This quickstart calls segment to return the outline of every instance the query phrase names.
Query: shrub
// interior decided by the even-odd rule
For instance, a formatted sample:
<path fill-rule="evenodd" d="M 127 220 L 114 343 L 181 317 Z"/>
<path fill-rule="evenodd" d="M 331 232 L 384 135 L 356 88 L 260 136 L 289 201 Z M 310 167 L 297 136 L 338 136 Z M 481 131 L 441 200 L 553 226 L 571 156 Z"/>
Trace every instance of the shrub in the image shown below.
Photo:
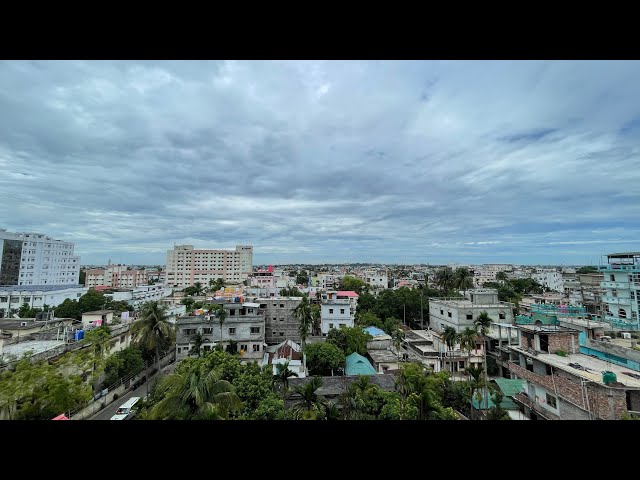
<path fill-rule="evenodd" d="M 567 356 L 567 352 L 563 350 L 560 350 L 556 351 L 556 353 L 558 356 L 565 357 Z"/>

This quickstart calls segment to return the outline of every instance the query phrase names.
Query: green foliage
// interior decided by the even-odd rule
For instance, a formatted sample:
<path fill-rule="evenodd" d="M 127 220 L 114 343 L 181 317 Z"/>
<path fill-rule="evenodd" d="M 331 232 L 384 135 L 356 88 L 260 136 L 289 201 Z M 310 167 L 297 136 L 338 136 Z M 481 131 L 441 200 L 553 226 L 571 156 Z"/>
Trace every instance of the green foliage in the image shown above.
<path fill-rule="evenodd" d="M 82 270 L 81 270 L 79 274 L 79 283 L 80 285 L 84 285 L 86 280 L 86 271 Z"/>
<path fill-rule="evenodd" d="M 327 337 L 327 343 L 333 344 L 344 352 L 345 356 L 347 356 L 354 352 L 356 352 L 361 355 L 365 355 L 367 352 L 366 343 L 373 338 L 369 333 L 365 332 L 359 327 L 344 327 L 337 329 L 331 329 Z"/>
<path fill-rule="evenodd" d="M 299 329 L 299 333 L 301 337 L 302 348 L 304 349 L 306 341 L 313 327 L 314 321 L 312 314 L 312 309 L 307 297 L 303 296 L 299 305 L 292 312 L 294 318 L 295 318 L 300 322 Z"/>
<path fill-rule="evenodd" d="M 89 291 L 77 300 L 66 299 L 63 303 L 54 308 L 56 317 L 61 318 L 70 318 L 81 319 L 82 313 L 105 309 L 114 310 L 114 316 L 119 316 L 122 312 L 131 310 L 130 306 L 127 302 L 121 301 L 114 302 L 109 297 L 105 297 L 103 293 L 99 292 L 94 289 L 89 289 Z"/>
<path fill-rule="evenodd" d="M 188 315 L 192 313 L 194 309 L 195 300 L 190 297 L 186 297 L 181 300 L 181 304 L 185 305 L 186 314 Z"/>
<path fill-rule="evenodd" d="M 359 295 L 364 292 L 369 288 L 364 281 L 358 278 L 351 276 L 346 276 L 341 278 L 339 284 L 339 290 L 344 291 L 355 291 Z"/>
<path fill-rule="evenodd" d="M 24 303 L 20 308 L 18 312 L 18 316 L 21 318 L 35 318 L 36 314 L 43 311 L 42 310 L 41 308 L 32 308 L 26 303 Z"/>
<path fill-rule="evenodd" d="M 250 420 L 283 420 L 288 418 L 288 413 L 285 407 L 284 401 L 275 394 L 271 393 L 261 400 L 255 409 L 249 412 L 248 416 L 243 416 L 242 418 Z"/>
<path fill-rule="evenodd" d="M 269 367 L 262 369 L 255 363 L 249 363 L 240 365 L 240 372 L 233 382 L 237 395 L 243 404 L 243 408 L 240 412 L 241 416 L 248 417 L 255 410 L 262 400 L 272 394 L 272 374 Z"/>
<path fill-rule="evenodd" d="M 598 273 L 598 268 L 594 266 L 585 266 L 578 268 L 576 271 L 577 274 L 587 274 Z"/>
<path fill-rule="evenodd" d="M 501 406 L 504 396 L 502 392 L 498 389 L 493 392 L 492 400 L 496 406 L 489 409 L 486 415 L 487 420 L 511 420 L 511 419 L 507 411 Z"/>
<path fill-rule="evenodd" d="M 388 396 L 385 404 L 381 410 L 378 419 L 383 420 L 417 420 L 419 415 L 418 409 L 414 404 L 414 403 L 402 398 L 397 392 Z"/>
<path fill-rule="evenodd" d="M 491 356 L 486 356 L 487 366 L 487 371 L 488 375 L 493 376 L 499 375 L 500 373 L 500 369 L 498 364 L 495 358 Z"/>
<path fill-rule="evenodd" d="M 432 290 L 416 289 L 410 289 L 403 287 L 396 290 L 386 289 L 376 296 L 364 292 L 358 299 L 357 320 L 360 325 L 367 326 L 362 319 L 365 314 L 370 313 L 383 322 L 389 318 L 404 319 L 406 314 L 406 322 L 416 328 L 420 328 L 421 307 L 425 324 L 428 324 L 428 296 L 436 296 L 440 293 Z M 374 322 L 369 324 L 384 329 L 383 325 L 374 323 L 376 321 L 371 317 Z"/>
<path fill-rule="evenodd" d="M 304 297 L 305 295 L 296 288 L 295 287 L 291 287 L 289 288 L 282 288 L 280 291 L 280 296 L 287 297 Z"/>
<path fill-rule="evenodd" d="M 0 408 L 7 410 L 9 419 L 36 420 L 48 420 L 62 413 L 82 407 L 92 396 L 91 387 L 82 381 L 80 375 L 63 375 L 63 369 L 58 365 L 51 365 L 43 361 L 31 363 L 27 358 L 16 363 L 14 370 L 6 370 L 0 373 Z"/>
<path fill-rule="evenodd" d="M 140 311 L 140 318 L 132 326 L 130 331 L 134 340 L 140 349 L 145 353 L 154 355 L 157 361 L 163 353 L 174 347 L 175 337 L 175 327 L 168 321 L 167 306 L 155 301 L 144 303 Z"/>
<path fill-rule="evenodd" d="M 460 267 L 455 270 L 454 274 L 453 285 L 459 290 L 465 291 L 473 287 L 473 276 L 467 267 Z"/>
<path fill-rule="evenodd" d="M 309 275 L 307 271 L 306 270 L 302 270 L 301 272 L 296 275 L 296 284 L 303 285 L 307 285 L 309 281 Z"/>
<path fill-rule="evenodd" d="M 563 350 L 558 350 L 554 353 L 557 353 L 555 354 L 562 357 L 566 357 L 567 356 L 567 352 Z"/>
<path fill-rule="evenodd" d="M 302 385 L 297 386 L 294 390 L 294 394 L 299 398 L 294 405 L 293 410 L 293 415 L 296 420 L 315 420 L 322 419 L 325 413 L 326 403 L 323 398 L 316 393 L 317 389 L 321 387 L 323 383 L 322 377 L 314 377 Z"/>
<path fill-rule="evenodd" d="M 328 342 L 308 344 L 305 351 L 307 360 L 307 367 L 311 375 L 331 375 L 332 372 L 345 365 L 345 356 L 344 352 L 333 344 Z"/>

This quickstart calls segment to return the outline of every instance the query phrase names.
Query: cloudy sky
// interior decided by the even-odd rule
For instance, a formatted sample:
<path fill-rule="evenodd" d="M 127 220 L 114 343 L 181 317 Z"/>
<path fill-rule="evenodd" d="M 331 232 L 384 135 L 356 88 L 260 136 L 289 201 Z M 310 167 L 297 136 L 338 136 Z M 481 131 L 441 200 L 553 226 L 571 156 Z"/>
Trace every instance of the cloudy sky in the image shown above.
<path fill-rule="evenodd" d="M 83 61 L 44 62 L 0 61 L 0 227 L 13 231 L 35 231 L 74 241 L 83 263 L 162 263 L 174 242 L 202 248 L 233 248 L 237 244 L 254 244 L 254 263 L 320 262 L 465 263 L 597 264 L 601 254 L 640 248 L 640 62 L 446 61 L 424 62 L 376 61 L 224 61 L 220 62 L 166 61 Z"/>

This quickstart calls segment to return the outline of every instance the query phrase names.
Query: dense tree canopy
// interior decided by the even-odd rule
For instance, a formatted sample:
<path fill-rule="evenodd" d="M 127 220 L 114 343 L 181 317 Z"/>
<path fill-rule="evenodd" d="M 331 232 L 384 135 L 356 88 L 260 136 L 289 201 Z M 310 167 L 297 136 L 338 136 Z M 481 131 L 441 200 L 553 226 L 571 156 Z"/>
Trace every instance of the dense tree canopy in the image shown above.
<path fill-rule="evenodd" d="M 327 343 L 335 345 L 337 347 L 347 356 L 354 352 L 355 352 L 361 355 L 366 355 L 367 351 L 366 343 L 373 338 L 371 335 L 363 331 L 361 327 L 355 326 L 357 327 L 351 327 L 335 328 L 330 330 L 327 336 Z"/>
<path fill-rule="evenodd" d="M 345 355 L 342 349 L 329 342 L 323 342 L 321 343 L 315 343 L 307 345 L 306 349 L 307 367 L 311 375 L 331 375 L 339 368 L 344 367 L 345 361 Z"/>

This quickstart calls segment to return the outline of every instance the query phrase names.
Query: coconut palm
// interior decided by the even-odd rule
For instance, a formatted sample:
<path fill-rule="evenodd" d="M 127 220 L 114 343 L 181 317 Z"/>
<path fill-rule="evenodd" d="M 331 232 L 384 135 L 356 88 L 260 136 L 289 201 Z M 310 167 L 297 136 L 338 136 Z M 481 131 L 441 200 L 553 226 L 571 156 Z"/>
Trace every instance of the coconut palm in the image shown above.
<path fill-rule="evenodd" d="M 486 383 L 487 385 L 487 353 L 488 345 L 487 341 L 488 337 L 487 336 L 490 330 L 492 320 L 486 311 L 482 311 L 474 322 L 475 327 L 477 333 L 481 335 L 483 340 L 484 373 L 485 389 L 485 398 L 488 402 Z"/>
<path fill-rule="evenodd" d="M 459 336 L 456 330 L 452 326 L 448 326 L 444 329 L 442 337 L 444 342 L 450 353 L 450 365 L 451 375 L 453 376 L 454 369 L 453 368 L 453 350 L 455 346 L 458 341 Z"/>
<path fill-rule="evenodd" d="M 220 327 L 220 344 L 222 344 L 223 336 L 222 331 L 222 327 L 227 317 L 227 312 L 224 307 L 224 304 L 220 304 L 217 309 L 216 314 Z"/>
<path fill-rule="evenodd" d="M 435 277 L 435 281 L 441 291 L 445 293 L 449 292 L 453 287 L 455 283 L 455 279 L 453 271 L 450 267 L 443 267 L 437 271 Z"/>
<path fill-rule="evenodd" d="M 201 282 L 195 282 L 194 285 L 194 295 L 197 296 L 201 296 L 204 292 L 204 288 Z"/>
<path fill-rule="evenodd" d="M 462 290 L 466 295 L 466 290 L 473 287 L 473 276 L 469 270 L 465 267 L 461 267 L 456 269 L 454 276 L 454 284 L 457 289 Z"/>
<path fill-rule="evenodd" d="M 391 336 L 393 344 L 396 349 L 398 357 L 398 362 L 400 362 L 400 359 L 401 347 L 405 337 L 404 331 L 400 328 L 398 328 L 393 331 Z"/>
<path fill-rule="evenodd" d="M 200 360 L 195 362 L 185 371 L 179 374 L 170 374 L 161 381 L 157 389 L 163 397 L 152 409 L 150 413 L 150 419 L 205 420 L 212 420 L 227 419 L 230 412 L 235 412 L 240 410 L 242 404 L 232 384 L 222 379 L 222 375 L 219 370 L 211 368 Z"/>
<path fill-rule="evenodd" d="M 471 366 L 470 360 L 471 354 L 471 350 L 475 349 L 476 341 L 477 334 L 475 330 L 467 326 L 464 331 L 460 333 L 459 338 L 461 348 L 467 350 L 468 354 L 468 358 L 467 367 Z"/>
<path fill-rule="evenodd" d="M 293 315 L 300 323 L 299 328 L 299 332 L 301 339 L 302 350 L 304 351 L 305 344 L 309 334 L 309 330 L 310 330 L 313 324 L 312 311 L 309 304 L 307 296 L 303 296 L 301 301 L 299 305 L 292 311 Z"/>
<path fill-rule="evenodd" d="M 481 367 L 477 367 L 467 367 L 466 371 L 468 372 L 470 378 L 468 383 L 469 387 L 469 391 L 471 406 L 473 406 L 473 394 L 476 393 L 476 398 L 480 403 L 482 399 L 482 390 L 486 388 L 486 383 L 482 376 L 483 370 Z"/>
<path fill-rule="evenodd" d="M 321 309 L 319 305 L 311 305 L 310 308 L 311 312 L 312 330 L 313 335 L 317 336 L 321 335 Z"/>
<path fill-rule="evenodd" d="M 280 363 L 276 365 L 276 373 L 274 376 L 274 382 L 278 382 L 282 384 L 283 392 L 283 400 L 289 388 L 289 378 L 294 377 L 298 377 L 298 374 L 288 369 L 289 361 L 285 361 L 284 363 Z"/>
<path fill-rule="evenodd" d="M 191 341 L 193 342 L 193 346 L 191 349 L 190 354 L 197 353 L 198 358 L 199 357 L 201 356 L 202 346 L 206 339 L 205 338 L 202 332 L 203 331 L 198 330 L 195 334 L 191 336 Z"/>
<path fill-rule="evenodd" d="M 293 408 L 294 417 L 298 420 L 315 420 L 323 417 L 325 410 L 325 401 L 315 392 L 322 386 L 323 382 L 321 377 L 314 377 L 303 385 L 298 386 L 294 388 L 294 393 L 300 396 L 300 400 L 296 402 Z"/>
<path fill-rule="evenodd" d="M 144 303 L 141 309 L 139 320 L 133 323 L 130 331 L 135 342 L 144 350 L 155 353 L 155 362 L 158 362 L 160 355 L 160 349 L 175 341 L 175 327 L 169 322 L 167 312 L 167 306 L 156 301 L 153 301 Z"/>
<path fill-rule="evenodd" d="M 496 280 L 504 284 L 505 283 L 509 280 L 508 279 L 507 274 L 503 271 L 501 271 L 496 274 Z"/>
<path fill-rule="evenodd" d="M 181 300 L 181 304 L 185 305 L 185 309 L 187 314 L 192 313 L 192 310 L 195 303 L 195 300 L 191 297 L 186 297 Z"/>

